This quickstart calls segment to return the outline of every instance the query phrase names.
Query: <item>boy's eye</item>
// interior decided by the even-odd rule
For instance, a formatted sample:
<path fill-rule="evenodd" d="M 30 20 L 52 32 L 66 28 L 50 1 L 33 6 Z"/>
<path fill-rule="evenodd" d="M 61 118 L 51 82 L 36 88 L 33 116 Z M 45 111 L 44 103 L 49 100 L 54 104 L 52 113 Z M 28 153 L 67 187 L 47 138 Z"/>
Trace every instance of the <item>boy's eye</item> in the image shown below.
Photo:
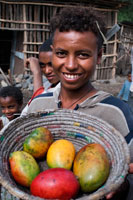
<path fill-rule="evenodd" d="M 78 57 L 82 59 L 86 59 L 90 57 L 91 56 L 87 53 L 80 53 L 79 52 Z"/>
<path fill-rule="evenodd" d="M 47 66 L 44 64 L 40 64 L 40 68 L 43 68 Z"/>
<path fill-rule="evenodd" d="M 62 51 L 56 51 L 55 53 L 57 57 L 58 57 L 62 58 L 66 56 L 66 52 Z"/>
<path fill-rule="evenodd" d="M 5 107 L 3 106 L 0 107 L 3 109 L 5 109 Z"/>
<path fill-rule="evenodd" d="M 11 109 L 15 107 L 14 105 L 10 105 L 12 106 L 8 106 L 8 109 Z"/>
<path fill-rule="evenodd" d="M 52 62 L 49 62 L 47 65 L 50 67 L 52 67 Z"/>
<path fill-rule="evenodd" d="M 7 109 L 5 108 L 12 109 L 16 106 L 15 105 L 11 105 L 7 107 L 1 106 L 2 110 Z"/>
<path fill-rule="evenodd" d="M 43 68 L 47 65 L 45 63 L 41 62 L 39 62 L 40 68 Z"/>

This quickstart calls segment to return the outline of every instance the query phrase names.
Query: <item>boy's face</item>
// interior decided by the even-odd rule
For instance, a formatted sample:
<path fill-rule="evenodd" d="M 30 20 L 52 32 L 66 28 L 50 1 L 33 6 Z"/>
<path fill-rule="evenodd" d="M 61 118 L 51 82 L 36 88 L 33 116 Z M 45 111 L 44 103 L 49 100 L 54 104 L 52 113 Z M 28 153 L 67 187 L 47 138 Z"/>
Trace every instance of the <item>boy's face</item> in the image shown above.
<path fill-rule="evenodd" d="M 54 84 L 58 82 L 58 79 L 53 70 L 51 59 L 52 59 L 52 52 L 48 51 L 50 52 L 40 52 L 39 55 L 39 62 L 41 69 L 42 72 L 46 77 L 49 81 L 50 83 Z"/>
<path fill-rule="evenodd" d="M 57 29 L 54 35 L 53 46 L 53 51 L 52 62 L 54 69 L 58 76 L 61 82 L 63 87 L 69 90 L 74 90 L 83 87 L 87 84 L 91 77 L 95 69 L 96 65 L 100 62 L 101 54 L 100 52 L 98 56 L 97 43 L 97 39 L 95 35 L 91 32 L 88 31 L 84 32 L 71 31 L 67 32 L 59 32 Z"/>
<path fill-rule="evenodd" d="M 0 104 L 2 111 L 2 112 L 9 120 L 10 121 L 14 119 L 15 117 L 14 113 L 15 115 L 15 113 L 19 113 L 22 105 L 19 105 L 13 97 L 9 96 L 4 98 L 2 97 L 0 97 Z"/>
<path fill-rule="evenodd" d="M 131 76 L 131 74 L 128 74 L 128 81 L 131 82 L 132 81 Z"/>

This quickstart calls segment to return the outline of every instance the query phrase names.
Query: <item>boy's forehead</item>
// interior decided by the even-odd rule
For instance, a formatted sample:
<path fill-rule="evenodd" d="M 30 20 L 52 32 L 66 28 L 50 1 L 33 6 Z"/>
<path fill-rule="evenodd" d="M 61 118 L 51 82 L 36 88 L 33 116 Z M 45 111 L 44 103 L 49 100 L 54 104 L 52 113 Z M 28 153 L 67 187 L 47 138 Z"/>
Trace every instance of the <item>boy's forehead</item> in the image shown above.
<path fill-rule="evenodd" d="M 8 103 L 12 102 L 16 102 L 16 99 L 12 96 L 8 96 L 4 97 L 0 97 L 0 102 L 4 102 L 2 101 L 6 102 L 10 102 Z"/>
<path fill-rule="evenodd" d="M 61 32 L 58 30 L 56 30 L 54 34 L 53 41 L 53 45 L 55 48 L 55 45 L 76 45 L 74 46 L 81 45 L 87 46 L 92 45 L 90 46 L 95 45 L 93 46 L 97 45 L 97 39 L 94 33 L 90 31 L 85 31 L 83 32 L 71 30 L 69 31 Z"/>
<path fill-rule="evenodd" d="M 60 37 L 64 37 L 70 40 L 71 41 L 74 39 L 79 39 L 79 36 L 82 40 L 83 39 L 86 37 L 87 40 L 88 38 L 92 37 L 92 34 L 95 38 L 96 37 L 94 33 L 91 31 L 82 31 L 84 32 L 72 30 L 66 31 L 60 31 L 57 29 L 54 34 L 53 39 L 53 44 L 56 39 L 56 41 L 61 39 L 60 38 Z"/>

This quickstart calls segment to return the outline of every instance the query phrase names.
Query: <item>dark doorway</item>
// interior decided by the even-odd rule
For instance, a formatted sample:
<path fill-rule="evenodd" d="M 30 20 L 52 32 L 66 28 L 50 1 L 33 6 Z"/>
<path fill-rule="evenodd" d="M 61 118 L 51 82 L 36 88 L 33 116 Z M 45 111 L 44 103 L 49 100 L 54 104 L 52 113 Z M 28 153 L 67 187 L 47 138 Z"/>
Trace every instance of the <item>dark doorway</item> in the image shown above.
<path fill-rule="evenodd" d="M 10 69 L 10 64 L 11 48 L 13 36 L 12 31 L 2 30 L 0 30 L 0 66 L 2 70 L 6 73 L 8 73 L 8 69 Z"/>

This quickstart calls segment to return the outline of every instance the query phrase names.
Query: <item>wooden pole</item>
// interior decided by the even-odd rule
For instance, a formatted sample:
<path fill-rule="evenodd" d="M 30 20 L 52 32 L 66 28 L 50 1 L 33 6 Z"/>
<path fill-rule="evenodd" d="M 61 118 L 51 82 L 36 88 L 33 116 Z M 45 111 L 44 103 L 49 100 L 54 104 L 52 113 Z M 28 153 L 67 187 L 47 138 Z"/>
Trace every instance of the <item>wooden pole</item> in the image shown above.
<path fill-rule="evenodd" d="M 113 54 L 116 54 L 113 59 L 113 64 L 112 75 L 112 79 L 115 79 L 116 71 L 116 67 L 117 53 L 117 32 L 115 35 L 115 40 L 114 45 Z M 119 13 L 115 12 L 115 24 L 117 24 L 117 20 L 118 14 Z"/>
<path fill-rule="evenodd" d="M 0 72 L 4 78 L 7 84 L 10 85 L 11 85 L 4 73 L 2 69 L 1 68 L 0 66 Z"/>
<path fill-rule="evenodd" d="M 24 42 L 27 42 L 27 30 L 26 32 L 27 26 L 25 22 L 24 24 L 24 30 L 25 28 L 24 35 Z M 23 21 L 26 22 L 26 7 L 27 6 L 23 5 Z M 26 58 L 26 53 L 25 53 L 27 49 L 27 45 L 24 45 L 24 61 Z"/>
<path fill-rule="evenodd" d="M 26 28 L 27 30 L 27 25 L 28 24 L 24 23 L 24 30 L 25 28 L 24 35 L 24 42 L 27 42 L 27 33 Z M 26 5 L 23 5 L 23 21 L 26 22 Z M 27 51 L 27 45 L 23 45 L 24 58 L 24 62 L 25 61 L 27 57 L 25 52 Z M 26 71 L 24 67 L 24 69 L 24 74 Z"/>

